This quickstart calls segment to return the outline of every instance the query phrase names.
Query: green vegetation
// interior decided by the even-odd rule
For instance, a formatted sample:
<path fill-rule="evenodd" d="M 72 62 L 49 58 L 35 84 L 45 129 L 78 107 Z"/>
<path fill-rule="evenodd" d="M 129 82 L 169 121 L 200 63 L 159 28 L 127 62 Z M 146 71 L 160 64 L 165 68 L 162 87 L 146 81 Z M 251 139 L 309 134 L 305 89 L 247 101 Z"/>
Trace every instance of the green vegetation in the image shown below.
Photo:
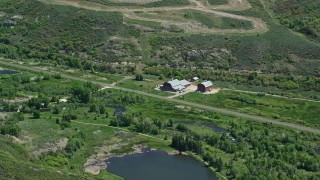
<path fill-rule="evenodd" d="M 293 30 L 302 33 L 319 42 L 320 42 L 320 13 L 319 15 L 320 2 L 316 0 L 300 1 L 302 0 L 282 1 L 276 0 L 272 8 L 276 16 L 280 23 Z"/>
<path fill-rule="evenodd" d="M 114 2 L 111 0 L 88 0 L 86 1 L 98 3 L 105 5 L 118 6 L 131 6 L 148 7 L 155 7 L 172 6 L 176 6 L 187 5 L 191 3 L 187 0 L 162 0 L 153 2 L 145 3 L 126 3 Z"/>
<path fill-rule="evenodd" d="M 142 25 L 146 27 L 152 27 L 159 28 L 161 24 L 162 23 L 151 21 L 146 21 L 134 19 L 126 18 L 125 21 L 131 24 L 138 24 Z"/>
<path fill-rule="evenodd" d="M 219 5 L 228 4 L 229 3 L 228 0 L 208 0 L 208 3 L 212 5 Z"/>
<path fill-rule="evenodd" d="M 216 16 L 212 14 L 205 13 L 198 11 L 186 11 L 184 15 L 184 18 L 189 19 L 194 19 L 209 28 L 228 29 L 252 29 L 252 25 L 251 22 L 247 21 L 240 20 L 229 18 Z"/>
<path fill-rule="evenodd" d="M 298 177 L 317 177 L 317 164 L 319 156 L 309 149 L 319 146 L 318 142 L 319 137 L 311 134 L 292 131 L 282 127 L 272 126 L 196 109 L 165 102 L 157 99 L 111 89 L 96 92 L 97 88 L 90 83 L 69 82 L 65 79 L 40 78 L 39 85 L 46 84 L 47 88 L 52 88 L 63 82 L 67 82 L 58 95 L 52 91 L 46 92 L 46 96 L 42 96 L 42 91 L 32 90 L 28 93 L 39 95 L 27 101 L 20 104 L 27 109 L 22 111 L 24 115 L 24 120 L 15 122 L 21 129 L 22 134 L 16 136 L 27 142 L 27 136 L 31 138 L 32 146 L 27 145 L 24 152 L 29 155 L 33 162 L 53 170 L 78 174 L 83 173 L 83 165 L 90 156 L 95 154 L 95 147 L 102 147 L 119 143 L 127 145 L 104 153 L 124 153 L 131 152 L 134 145 L 139 144 L 168 151 L 173 150 L 169 145 L 182 151 L 192 151 L 226 177 L 231 178 L 249 176 L 248 172 L 257 175 L 265 175 L 264 169 L 272 169 L 272 173 L 265 177 L 273 177 L 281 169 L 285 169 L 283 177 L 293 177 L 289 172 L 294 171 L 294 175 Z M 196 125 L 175 125 L 175 122 L 195 122 L 204 122 L 217 124 L 227 129 L 240 143 L 235 143 L 224 134 L 217 133 L 206 128 L 202 128 Z M 121 120 L 116 118 L 110 106 L 121 105 L 126 107 L 127 113 L 122 116 Z M 50 150 L 46 151 L 47 143 L 54 144 L 68 138 L 68 142 L 57 151 Z M 17 81 L 18 87 L 23 88 L 35 82 L 35 78 L 31 78 L 28 82 Z M 267 168 L 254 169 L 252 162 L 256 166 L 264 166 L 261 157 L 271 162 Z M 39 109 L 41 113 L 40 119 L 32 119 L 32 109 Z M 60 103 L 56 101 L 61 95 L 68 96 L 68 103 Z M 113 121 L 118 121 L 122 129 L 115 128 L 108 126 Z M 99 178 L 117 178 L 108 173 L 100 173 Z M 149 138 L 136 132 L 149 134 L 155 138 Z M 28 74 L 22 73 L 8 77 L 26 76 Z M 296 153 L 296 161 L 287 161 L 286 158 L 292 159 Z M 171 143 L 167 139 L 173 138 L 178 140 Z M 269 137 L 266 141 L 261 141 L 260 137 Z M 5 148 L 4 152 L 11 152 L 10 148 Z M 85 98 L 87 93 L 91 94 L 89 99 Z M 46 106 L 47 98 L 52 102 Z M 268 168 L 273 164 L 278 168 Z M 258 144 L 258 142 L 271 144 L 266 145 Z M 29 73 L 30 78 L 37 75 Z M 285 157 L 279 154 L 286 154 L 291 156 Z M 273 150 L 261 147 L 273 147 Z M 288 150 L 286 146 L 295 147 Z M 176 135 L 176 131 L 180 131 L 180 135 Z M 1 79 L 1 82 L 6 82 L 6 79 Z M 234 166 L 240 167 L 235 171 Z M 152 79 L 152 76 L 144 76 Z M 61 125 L 66 122 L 69 125 Z M 92 123 L 93 125 L 80 123 Z M 302 161 L 304 165 L 297 163 Z M 106 111 L 109 117 L 105 116 Z M 289 151 L 293 153 L 284 153 Z M 232 160 L 233 164 L 229 164 Z M 39 158 L 32 158 L 34 156 Z"/>
<path fill-rule="evenodd" d="M 268 92 L 277 94 L 282 95 L 286 95 L 290 96 L 295 97 L 299 94 L 302 96 L 312 99 L 319 99 L 318 93 L 320 86 L 320 78 L 312 76 L 299 76 L 279 74 L 259 74 L 256 72 L 228 72 L 221 70 L 205 70 L 193 69 L 189 70 L 180 68 L 176 68 L 174 69 L 166 67 L 160 66 L 152 66 L 144 69 L 145 74 L 157 75 L 160 77 L 183 79 L 188 79 L 194 76 L 200 77 L 202 79 L 214 81 L 218 82 L 218 87 L 228 87 L 229 84 L 231 87 L 238 86 L 247 90 L 258 89 L 258 91 Z"/>
<path fill-rule="evenodd" d="M 119 35 L 127 37 L 140 35 L 134 28 L 123 24 L 123 19 L 120 13 L 113 13 L 97 12 L 64 6 L 50 5 L 44 4 L 39 1 L 28 1 L 26 0 L 12 1 L 5 0 L 0 2 L 0 9 L 5 15 L 0 17 L 0 23 L 3 24 L 8 21 L 13 22 L 13 28 L 1 26 L 0 30 L 1 34 L 0 39 L 0 53 L 5 55 L 5 57 L 13 59 L 33 59 L 38 59 L 53 60 L 57 64 L 73 64 L 74 67 L 87 66 L 79 62 L 83 57 L 88 56 L 92 59 L 102 59 L 107 60 L 108 56 L 104 52 L 106 44 L 104 42 L 112 36 Z M 18 18 L 11 20 L 11 16 L 18 16 Z M 67 55 L 74 55 L 75 52 L 77 54 L 71 57 Z M 109 57 L 110 60 L 114 57 Z M 21 40 L 19 37 L 23 37 Z"/>
<path fill-rule="evenodd" d="M 270 24 L 268 32 L 260 35 L 243 36 L 229 35 L 224 36 L 218 35 L 194 35 L 183 37 L 156 37 L 150 38 L 149 42 L 152 47 L 151 58 L 154 64 L 169 65 L 172 67 L 192 67 L 222 69 L 237 69 L 256 70 L 268 73 L 273 73 L 315 75 L 318 71 L 317 66 L 319 59 L 320 45 L 306 40 L 294 34 L 285 28 L 274 24 Z"/>
<path fill-rule="evenodd" d="M 161 90 L 155 90 L 155 87 L 159 85 L 161 85 L 165 82 L 163 80 L 151 79 L 147 79 L 143 81 L 138 81 L 133 79 L 130 79 L 123 81 L 117 84 L 118 86 L 127 88 L 137 90 L 151 93 L 159 95 L 168 96 L 173 95 L 172 93 L 160 91 Z M 153 76 L 148 76 L 151 77 L 155 77 Z"/>
<path fill-rule="evenodd" d="M 262 94 L 256 94 L 244 93 L 229 91 L 221 91 L 216 94 L 208 95 L 197 93 L 191 93 L 187 94 L 179 98 L 189 101 L 195 102 L 212 106 L 234 110 L 241 112 L 262 116 L 275 119 L 279 119 L 287 121 L 296 123 L 303 124 L 313 127 L 320 127 L 318 113 L 320 110 L 320 104 L 316 102 L 310 102 L 298 100 L 286 99 L 269 96 Z"/>
<path fill-rule="evenodd" d="M 119 12 L 101 12 L 60 5 L 46 4 L 41 1 L 19 0 L 14 1 L 2 0 L 0 4 L 0 60 L 10 59 L 27 67 L 35 67 L 51 73 L 51 75 L 24 71 L 13 75 L 0 75 L 0 179 L 119 179 L 119 177 L 103 170 L 97 177 L 84 172 L 84 165 L 90 158 L 135 152 L 136 148 L 146 146 L 170 152 L 175 149 L 181 152 L 186 152 L 207 163 L 209 167 L 228 179 L 320 179 L 320 155 L 313 150 L 320 147 L 320 139 L 319 135 L 207 111 L 170 102 L 114 89 L 101 90 L 100 86 L 94 85 L 90 80 L 107 83 L 114 83 L 118 86 L 168 97 L 171 93 L 158 91 L 153 88 L 172 78 L 187 79 L 196 76 L 203 80 L 212 80 L 217 87 L 227 87 L 275 93 L 284 96 L 320 99 L 320 71 L 319 64 L 320 58 L 318 3 L 313 0 L 303 1 L 298 0 L 269 2 L 250 0 L 251 9 L 231 13 L 260 18 L 268 24 L 267 33 L 245 34 L 205 34 L 183 33 L 183 29 L 164 23 L 126 18 Z M 261 93 L 247 93 L 224 90 L 217 94 L 207 95 L 192 93 L 181 96 L 184 100 L 237 111 L 319 128 L 319 103 L 274 97 Z M 215 16 L 195 10 L 185 10 L 173 11 L 136 11 L 134 15 L 146 18 L 172 20 L 176 22 L 197 22 L 209 28 L 217 28 L 249 30 L 252 26 L 251 22 Z M 102 5 L 139 7 L 192 6 L 188 0 L 164 0 L 145 4 L 117 3 L 110 0 L 88 0 L 80 3 Z M 66 75 L 83 78 L 89 82 L 78 82 L 68 79 Z M 226 4 L 227 0 L 208 0 L 211 5 Z M 305 34 L 315 41 L 310 40 L 289 29 Z"/>
<path fill-rule="evenodd" d="M 91 177 L 73 174 L 69 174 L 65 172 L 51 170 L 48 168 L 43 168 L 43 166 L 36 165 L 36 163 L 32 163 L 24 146 L 13 143 L 11 138 L 0 136 L 0 178 L 3 179 L 53 179 L 51 180 L 58 179 L 93 179 Z"/>

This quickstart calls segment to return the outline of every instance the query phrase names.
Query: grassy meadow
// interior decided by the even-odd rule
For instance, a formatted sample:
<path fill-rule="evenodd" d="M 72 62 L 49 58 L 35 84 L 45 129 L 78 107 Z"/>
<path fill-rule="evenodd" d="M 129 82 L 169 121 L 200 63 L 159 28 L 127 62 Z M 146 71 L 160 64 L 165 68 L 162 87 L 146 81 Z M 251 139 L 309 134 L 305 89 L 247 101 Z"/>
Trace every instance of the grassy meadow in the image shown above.
<path fill-rule="evenodd" d="M 211 106 L 233 110 L 249 114 L 257 115 L 274 119 L 284 120 L 289 122 L 303 124 L 313 127 L 320 127 L 318 113 L 320 110 L 320 104 L 317 102 L 311 102 L 300 100 L 294 100 L 275 97 L 270 96 L 262 94 L 255 94 L 236 92 L 225 90 L 223 90 L 218 93 L 209 95 L 197 93 L 190 93 L 178 98 L 188 101 L 204 104 Z"/>

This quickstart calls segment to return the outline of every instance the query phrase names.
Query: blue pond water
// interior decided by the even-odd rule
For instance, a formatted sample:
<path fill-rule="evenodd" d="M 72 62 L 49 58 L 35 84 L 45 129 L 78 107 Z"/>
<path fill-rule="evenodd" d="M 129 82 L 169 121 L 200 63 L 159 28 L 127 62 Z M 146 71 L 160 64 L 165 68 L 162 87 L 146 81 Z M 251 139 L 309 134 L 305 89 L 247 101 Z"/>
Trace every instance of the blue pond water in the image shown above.
<path fill-rule="evenodd" d="M 139 154 L 127 155 L 123 157 L 117 157 L 108 159 L 107 164 L 107 171 L 111 172 L 124 178 L 128 180 L 216 180 L 217 178 L 205 165 L 197 161 L 190 156 L 176 155 L 169 155 L 162 151 L 149 151 Z"/>
<path fill-rule="evenodd" d="M 17 74 L 21 72 L 10 70 L 0 70 L 0 74 Z"/>

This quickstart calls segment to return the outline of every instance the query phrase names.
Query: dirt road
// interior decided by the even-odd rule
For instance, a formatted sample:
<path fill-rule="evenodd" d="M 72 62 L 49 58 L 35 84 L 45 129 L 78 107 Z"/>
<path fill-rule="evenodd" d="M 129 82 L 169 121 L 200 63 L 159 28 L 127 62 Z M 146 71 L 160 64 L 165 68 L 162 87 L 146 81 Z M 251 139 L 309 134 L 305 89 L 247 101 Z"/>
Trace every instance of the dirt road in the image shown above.
<path fill-rule="evenodd" d="M 104 83 L 95 81 L 91 81 L 92 83 L 97 84 L 103 87 L 107 87 L 138 94 L 159 99 L 185 105 L 201 109 L 203 109 L 220 113 L 237 117 L 258 121 L 263 123 L 267 123 L 275 125 L 279 125 L 291 128 L 302 131 L 308 131 L 306 132 L 316 133 L 320 134 L 320 129 L 317 129 L 300 125 L 291 123 L 274 120 L 258 116 L 252 115 L 247 114 L 219 108 L 209 106 L 190 102 L 185 101 L 166 97 L 135 90 L 119 87 Z M 28 67 L 23 65 L 15 64 L 12 63 L 3 59 L 0 59 L 0 64 L 26 70 L 47 74 L 53 75 L 55 73 L 46 71 L 32 67 Z M 62 74 L 60 75 L 64 78 L 84 82 L 88 82 L 88 80 L 86 79 L 81 78 L 73 76 Z"/>
<path fill-rule="evenodd" d="M 203 2 L 196 0 L 190 0 L 191 4 L 186 6 L 182 6 L 156 7 L 148 7 L 150 8 L 142 7 L 114 6 L 108 6 L 96 3 L 79 1 L 57 0 L 42 0 L 43 2 L 63 5 L 67 5 L 75 7 L 80 8 L 97 11 L 116 12 L 121 12 L 125 17 L 138 20 L 159 22 L 165 24 L 174 25 L 181 28 L 185 30 L 185 32 L 198 34 L 197 33 L 205 34 L 218 33 L 241 33 L 239 34 L 248 33 L 263 33 L 268 31 L 268 28 L 265 22 L 258 18 L 238 15 L 230 13 L 224 12 L 219 11 L 219 7 L 222 10 L 229 10 L 234 8 L 234 0 L 230 0 L 230 4 L 225 5 L 221 6 L 208 6 L 203 4 Z M 142 17 L 133 14 L 138 11 L 146 12 L 165 11 L 175 12 L 181 10 L 194 10 L 218 16 L 241 20 L 249 21 L 253 24 L 253 28 L 248 30 L 242 29 L 223 29 L 209 28 L 199 24 L 191 21 L 186 23 L 187 22 L 178 22 L 173 20 L 163 19 L 158 19 Z M 249 3 L 245 0 L 243 0 L 243 4 L 244 3 Z M 241 3 L 242 1 L 238 1 L 236 2 Z"/>

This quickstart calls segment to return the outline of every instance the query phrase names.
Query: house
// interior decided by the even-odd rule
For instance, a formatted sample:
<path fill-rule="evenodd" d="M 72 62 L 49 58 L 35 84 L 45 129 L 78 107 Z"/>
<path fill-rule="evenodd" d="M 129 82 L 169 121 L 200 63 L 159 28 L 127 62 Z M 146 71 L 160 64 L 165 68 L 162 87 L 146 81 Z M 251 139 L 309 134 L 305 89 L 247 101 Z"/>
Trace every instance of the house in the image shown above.
<path fill-rule="evenodd" d="M 174 80 L 166 82 L 163 84 L 162 89 L 166 91 L 181 91 L 185 90 L 188 86 L 190 86 L 191 83 L 190 82 L 186 80 L 182 80 L 174 79 Z"/>
<path fill-rule="evenodd" d="M 198 84 L 198 90 L 196 91 L 203 92 L 210 92 L 213 88 L 213 83 L 210 81 L 204 81 L 206 82 L 202 82 L 201 84 Z"/>

